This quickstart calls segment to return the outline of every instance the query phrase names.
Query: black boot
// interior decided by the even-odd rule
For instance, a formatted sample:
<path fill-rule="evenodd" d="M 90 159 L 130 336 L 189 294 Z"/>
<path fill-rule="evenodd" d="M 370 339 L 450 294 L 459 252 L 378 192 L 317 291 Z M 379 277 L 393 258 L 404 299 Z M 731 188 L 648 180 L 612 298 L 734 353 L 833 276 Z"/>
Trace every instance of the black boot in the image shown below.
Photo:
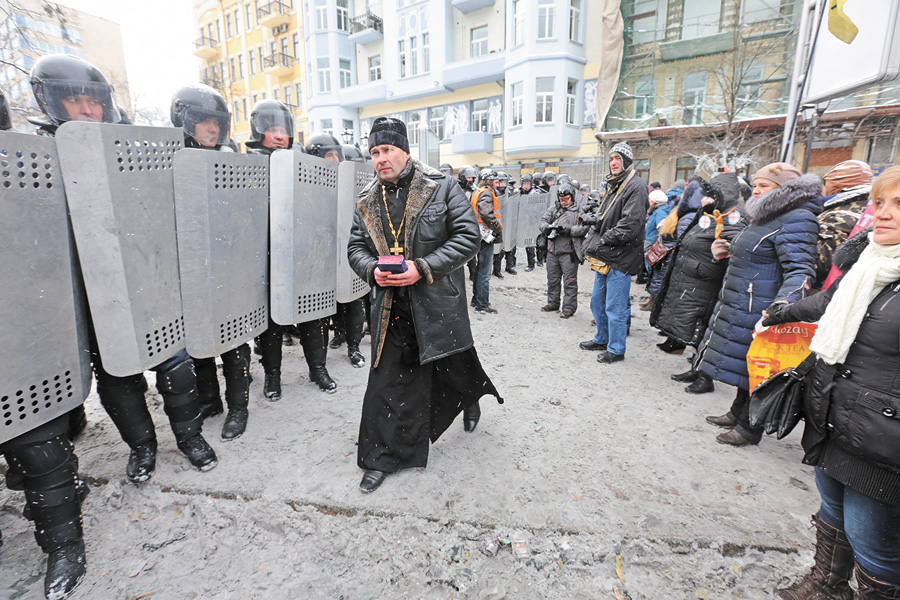
<path fill-rule="evenodd" d="M 854 553 L 844 531 L 835 528 L 821 520 L 817 515 L 812 515 L 812 522 L 816 528 L 816 544 L 813 567 L 810 572 L 792 586 L 778 590 L 778 595 L 785 600 L 852 600 L 854 596 L 848 582 L 853 573 L 854 563 Z M 876 598 L 882 598 L 881 596 L 870 596 Z"/>
<path fill-rule="evenodd" d="M 215 358 L 193 359 L 196 376 L 197 395 L 200 408 L 201 419 L 206 419 L 223 413 L 224 407 L 221 397 Z"/>
<path fill-rule="evenodd" d="M 236 439 L 242 435 L 245 430 L 248 418 L 250 375 L 249 369 L 251 359 L 249 347 L 246 343 L 222 355 L 224 373 L 226 384 L 226 400 L 228 411 L 221 434 L 223 440 L 228 441 Z"/>
<path fill-rule="evenodd" d="M 157 387 L 163 398 L 164 410 L 168 417 L 178 448 L 188 459 L 193 467 L 202 471 L 209 471 L 217 465 L 217 456 L 201 434 L 202 425 L 197 398 L 196 381 L 192 360 L 187 360 L 168 367 L 165 371 L 157 371 Z"/>
<path fill-rule="evenodd" d="M 328 344 L 329 348 L 334 349 L 340 348 L 344 344 L 346 340 L 346 335 L 342 332 L 336 332 L 334 336 Z"/>
<path fill-rule="evenodd" d="M 280 400 L 282 396 L 282 392 L 280 378 L 280 370 L 272 368 L 270 369 L 265 369 L 264 394 L 267 400 L 273 402 Z"/>
<path fill-rule="evenodd" d="M 322 320 L 318 320 L 297 325 L 300 333 L 300 339 L 309 370 L 310 380 L 318 385 L 325 392 L 332 393 L 336 391 L 336 384 L 330 376 L 326 368 L 327 351 Z"/>
<path fill-rule="evenodd" d="M 157 441 L 154 439 L 149 441 L 135 446 L 131 449 L 129 459 L 126 468 L 126 475 L 129 480 L 134 483 L 139 483 L 149 480 L 155 470 L 157 447 Z"/>
<path fill-rule="evenodd" d="M 322 391 L 329 393 L 334 393 L 336 390 L 336 384 L 331 378 L 325 366 L 323 365 L 317 365 L 312 368 L 309 373 L 310 381 L 316 383 Z"/>
<path fill-rule="evenodd" d="M 283 346 L 293 346 L 294 344 L 293 336 L 286 329 L 282 335 L 282 342 Z"/>
<path fill-rule="evenodd" d="M 671 375 L 671 379 L 677 382 L 690 383 L 695 381 L 699 377 L 699 372 L 692 369 L 685 372 Z"/>
<path fill-rule="evenodd" d="M 348 356 L 353 367 L 357 368 L 361 368 L 365 366 L 365 359 L 363 355 L 360 351 L 358 346 L 354 347 L 348 347 Z"/>
<path fill-rule="evenodd" d="M 84 542 L 80 540 L 66 545 L 49 552 L 47 562 L 47 570 L 45 578 L 45 597 L 49 599 L 63 599 L 80 584 L 86 573 L 86 559 Z"/>
<path fill-rule="evenodd" d="M 700 394 L 709 393 L 715 390 L 713 381 L 711 377 L 702 371 L 697 371 L 697 377 L 690 385 L 686 386 L 685 391 L 691 394 Z"/>
<path fill-rule="evenodd" d="M 193 467 L 201 471 L 208 471 L 214 468 L 217 464 L 217 458 L 216 454 L 199 432 L 188 437 L 182 437 L 176 434 L 177 446 L 180 451 L 186 456 Z"/>
<path fill-rule="evenodd" d="M 478 400 L 469 406 L 464 408 L 463 413 L 463 423 L 465 432 L 471 433 L 475 430 L 479 421 L 481 414 L 480 406 Z"/>

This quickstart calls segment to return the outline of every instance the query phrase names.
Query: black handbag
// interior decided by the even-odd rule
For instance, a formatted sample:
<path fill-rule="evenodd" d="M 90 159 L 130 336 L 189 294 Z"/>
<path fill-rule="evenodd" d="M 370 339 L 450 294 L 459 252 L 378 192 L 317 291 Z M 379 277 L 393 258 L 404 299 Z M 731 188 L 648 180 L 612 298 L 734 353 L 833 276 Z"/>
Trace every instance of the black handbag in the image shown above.
<path fill-rule="evenodd" d="M 779 440 L 788 435 L 802 418 L 803 388 L 803 380 L 816 363 L 816 353 L 811 353 L 796 367 L 790 368 L 773 375 L 761 383 L 754 389 L 750 399 L 749 410 L 750 425 L 754 427 L 762 426 L 766 434 L 776 433 Z"/>

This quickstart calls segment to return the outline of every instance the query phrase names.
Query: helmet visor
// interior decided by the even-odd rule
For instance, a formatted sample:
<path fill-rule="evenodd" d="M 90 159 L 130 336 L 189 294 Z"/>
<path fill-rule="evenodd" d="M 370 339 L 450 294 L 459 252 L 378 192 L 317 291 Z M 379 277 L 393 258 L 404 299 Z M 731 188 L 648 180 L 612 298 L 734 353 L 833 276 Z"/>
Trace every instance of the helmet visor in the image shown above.
<path fill-rule="evenodd" d="M 225 144 L 230 136 L 230 113 L 193 106 L 188 106 L 185 112 L 183 129 L 186 135 L 192 137 L 200 144 L 206 146 L 219 146 Z"/>
<path fill-rule="evenodd" d="M 49 117 L 59 122 L 78 121 L 114 123 L 119 123 L 120 116 L 112 97 L 112 88 L 108 83 L 65 80 L 44 80 L 43 85 L 43 92 Z"/>
<path fill-rule="evenodd" d="M 255 114 L 253 125 L 261 139 L 269 130 L 273 130 L 272 133 L 285 136 L 291 139 L 294 137 L 294 125 L 293 118 L 282 109 L 274 108 L 262 108 Z"/>

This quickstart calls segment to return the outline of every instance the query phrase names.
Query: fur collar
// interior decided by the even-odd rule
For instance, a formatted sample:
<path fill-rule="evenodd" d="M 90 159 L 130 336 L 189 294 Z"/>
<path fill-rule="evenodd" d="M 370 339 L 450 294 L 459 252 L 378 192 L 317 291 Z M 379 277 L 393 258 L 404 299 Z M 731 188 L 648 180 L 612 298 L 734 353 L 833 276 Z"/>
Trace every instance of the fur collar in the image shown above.
<path fill-rule="evenodd" d="M 869 235 L 872 231 L 871 227 L 860 231 L 852 237 L 848 239 L 837 248 L 833 256 L 833 264 L 844 273 L 857 262 L 863 252 L 869 244 Z"/>
<path fill-rule="evenodd" d="M 817 210 L 812 211 L 817 214 L 821 211 L 822 206 L 821 199 L 822 182 L 820 178 L 813 174 L 807 174 L 786 183 L 758 198 L 748 200 L 744 211 L 751 223 L 758 224 L 767 222 L 786 212 L 801 207 L 808 202 L 817 200 Z"/>

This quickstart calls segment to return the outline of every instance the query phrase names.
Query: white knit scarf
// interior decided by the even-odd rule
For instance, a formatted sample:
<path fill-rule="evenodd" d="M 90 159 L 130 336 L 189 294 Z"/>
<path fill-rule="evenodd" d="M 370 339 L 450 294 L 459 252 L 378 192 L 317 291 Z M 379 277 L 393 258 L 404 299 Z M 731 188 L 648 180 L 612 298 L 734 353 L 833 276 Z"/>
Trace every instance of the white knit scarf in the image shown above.
<path fill-rule="evenodd" d="M 885 246 L 874 243 L 870 232 L 869 237 L 870 242 L 855 265 L 846 273 L 819 323 L 817 331 L 809 348 L 828 364 L 836 364 L 844 361 L 857 335 L 858 330 L 870 304 L 886 285 L 900 279 L 900 245 Z"/>

